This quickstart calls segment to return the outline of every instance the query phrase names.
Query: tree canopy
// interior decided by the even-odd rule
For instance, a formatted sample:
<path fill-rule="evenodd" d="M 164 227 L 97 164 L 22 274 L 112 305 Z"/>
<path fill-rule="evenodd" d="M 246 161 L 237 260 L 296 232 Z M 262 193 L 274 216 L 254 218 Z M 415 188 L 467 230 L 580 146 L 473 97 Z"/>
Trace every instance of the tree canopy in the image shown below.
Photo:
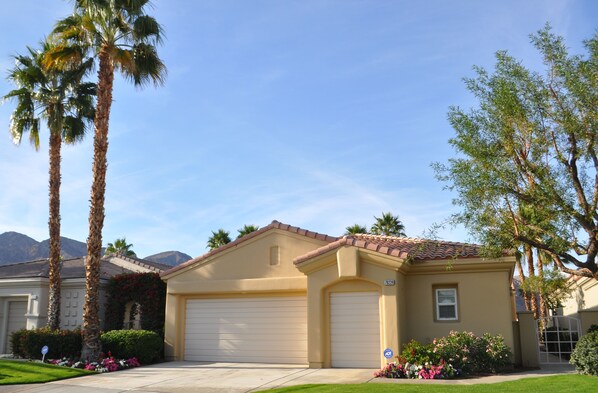
<path fill-rule="evenodd" d="M 230 233 L 221 228 L 216 231 L 212 231 L 212 236 L 208 239 L 207 246 L 208 250 L 213 250 L 231 242 Z"/>
<path fill-rule="evenodd" d="M 388 236 L 405 237 L 405 228 L 398 215 L 396 217 L 390 212 L 385 213 L 383 212 L 381 217 L 375 217 L 375 223 L 371 227 L 370 231 L 372 234 Z"/>
<path fill-rule="evenodd" d="M 126 237 L 122 237 L 124 238 L 119 238 L 114 241 L 114 243 L 108 243 L 107 247 L 104 254 L 120 254 L 126 256 L 131 256 L 135 257 L 136 253 L 132 250 L 133 244 L 127 244 Z"/>
<path fill-rule="evenodd" d="M 533 248 L 547 255 L 562 271 L 576 275 L 598 278 L 596 259 L 598 249 L 598 33 L 583 43 L 587 52 L 586 56 L 569 54 L 562 37 L 555 36 L 547 26 L 531 36 L 531 41 L 543 58 L 545 69 L 543 73 L 528 69 L 505 51 L 497 52 L 494 72 L 475 66 L 476 77 L 464 79 L 467 88 L 478 101 L 478 106 L 467 111 L 457 107 L 450 107 L 448 118 L 457 135 L 449 141 L 458 154 L 446 164 L 434 164 L 437 176 L 456 192 L 455 203 L 463 209 L 453 217 L 455 222 L 464 224 L 476 238 L 484 244 L 489 254 L 499 254 L 505 249 L 524 247 Z"/>

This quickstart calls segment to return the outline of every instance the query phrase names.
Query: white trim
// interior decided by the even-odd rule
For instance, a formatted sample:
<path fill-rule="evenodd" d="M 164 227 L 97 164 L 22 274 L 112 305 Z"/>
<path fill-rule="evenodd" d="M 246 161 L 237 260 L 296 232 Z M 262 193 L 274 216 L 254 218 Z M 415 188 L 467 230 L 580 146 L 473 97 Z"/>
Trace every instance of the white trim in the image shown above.
<path fill-rule="evenodd" d="M 457 288 L 436 288 L 435 291 L 436 315 L 436 319 L 440 321 L 454 321 L 458 320 L 458 309 Z M 452 291 L 454 295 L 454 303 L 443 303 L 442 306 L 454 306 L 455 313 L 454 317 L 446 318 L 440 317 L 440 307 L 441 305 L 439 301 L 439 291 Z"/>

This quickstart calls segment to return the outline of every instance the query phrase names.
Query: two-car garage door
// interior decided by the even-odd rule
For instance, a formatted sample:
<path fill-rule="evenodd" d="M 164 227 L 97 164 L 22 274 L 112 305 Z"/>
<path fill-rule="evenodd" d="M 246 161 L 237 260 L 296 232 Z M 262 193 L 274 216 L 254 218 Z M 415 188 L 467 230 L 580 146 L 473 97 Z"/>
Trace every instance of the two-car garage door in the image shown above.
<path fill-rule="evenodd" d="M 185 360 L 219 362 L 280 363 L 307 364 L 307 306 L 305 297 L 256 297 L 254 298 L 205 299 L 188 299 L 186 306 L 185 343 Z"/>

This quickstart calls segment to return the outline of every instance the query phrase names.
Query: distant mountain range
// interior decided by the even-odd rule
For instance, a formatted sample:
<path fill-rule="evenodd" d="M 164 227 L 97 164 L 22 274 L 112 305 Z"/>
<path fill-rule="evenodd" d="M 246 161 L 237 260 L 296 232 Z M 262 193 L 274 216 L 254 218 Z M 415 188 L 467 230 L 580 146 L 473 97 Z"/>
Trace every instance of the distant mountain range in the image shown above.
<path fill-rule="evenodd" d="M 23 234 L 16 232 L 5 232 L 0 235 L 0 265 L 22 262 L 45 258 L 49 257 L 49 239 L 39 242 Z M 65 258 L 72 258 L 81 257 L 86 255 L 86 243 L 61 236 L 61 255 Z M 191 259 L 191 256 L 178 251 L 167 251 L 145 257 L 144 259 L 174 266 Z"/>

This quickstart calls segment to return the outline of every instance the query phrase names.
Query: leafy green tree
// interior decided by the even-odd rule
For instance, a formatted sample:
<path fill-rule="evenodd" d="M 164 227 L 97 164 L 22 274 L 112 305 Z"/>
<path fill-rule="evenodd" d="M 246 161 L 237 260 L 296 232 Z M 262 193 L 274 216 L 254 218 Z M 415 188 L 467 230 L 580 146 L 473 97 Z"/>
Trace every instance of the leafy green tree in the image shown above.
<path fill-rule="evenodd" d="M 212 231 L 212 236 L 208 239 L 207 246 L 211 251 L 231 242 L 230 233 L 222 229 L 218 229 L 218 231 Z"/>
<path fill-rule="evenodd" d="M 149 0 L 75 0 L 73 14 L 57 23 L 52 34 L 61 44 L 46 56 L 45 61 L 50 65 L 66 69 L 81 60 L 80 53 L 89 53 L 98 59 L 98 84 L 97 107 L 94 123 L 94 142 L 93 177 L 91 189 L 89 224 L 89 235 L 87 241 L 86 286 L 86 295 L 83 313 L 83 342 L 82 358 L 98 358 L 100 350 L 99 291 L 102 232 L 104 221 L 104 207 L 106 180 L 109 119 L 112 102 L 113 83 L 115 70 L 140 87 L 152 82 L 156 85 L 163 84 L 166 73 L 165 66 L 158 56 L 156 47 L 161 43 L 163 34 L 162 28 L 153 17 L 146 15 L 146 9 L 150 4 Z"/>
<path fill-rule="evenodd" d="M 368 233 L 367 226 L 362 226 L 358 224 L 356 224 L 346 227 L 345 235 L 364 234 Z"/>
<path fill-rule="evenodd" d="M 563 302 L 570 296 L 572 289 L 568 288 L 567 280 L 558 269 L 551 269 L 549 270 L 545 270 L 542 276 L 536 275 L 538 276 L 528 277 L 526 281 L 521 286 L 520 291 L 526 294 L 530 297 L 541 297 L 547 310 L 545 310 L 541 315 L 548 315 L 548 310 L 555 310 L 563 305 Z"/>
<path fill-rule="evenodd" d="M 259 226 L 251 225 L 244 225 L 243 228 L 239 229 L 237 239 L 238 239 L 248 234 L 256 231 L 259 230 Z"/>
<path fill-rule="evenodd" d="M 127 244 L 126 237 L 122 237 L 124 238 L 119 238 L 114 241 L 114 243 L 108 243 L 105 253 L 110 255 L 120 254 L 126 256 L 130 256 L 135 257 L 136 253 L 130 249 L 133 247 L 133 244 Z"/>
<path fill-rule="evenodd" d="M 467 112 L 453 106 L 449 112 L 449 119 L 457 135 L 449 141 L 460 155 L 444 165 L 436 164 L 437 176 L 458 194 L 455 201 L 463 210 L 453 218 L 455 222 L 462 223 L 486 246 L 489 254 L 499 254 L 506 248 L 522 248 L 529 257 L 534 249 L 547 255 L 562 271 L 573 275 L 598 278 L 596 259 L 598 252 L 598 134 L 597 130 L 598 120 L 598 33 L 585 42 L 587 57 L 569 54 L 562 38 L 554 35 L 548 26 L 530 37 L 532 42 L 543 57 L 546 70 L 544 75 L 528 69 L 504 51 L 497 52 L 494 73 L 475 67 L 477 77 L 465 80 L 467 87 L 479 101 L 478 107 Z"/>
<path fill-rule="evenodd" d="M 17 105 L 11 118 L 10 132 L 16 144 L 20 144 L 23 134 L 29 131 L 29 138 L 35 149 L 39 150 L 40 119 L 45 119 L 49 132 L 49 290 L 48 326 L 54 330 L 60 328 L 60 288 L 61 284 L 60 271 L 60 195 L 61 173 L 61 143 L 75 143 L 83 138 L 86 130 L 94 115 L 95 84 L 82 81 L 92 65 L 90 61 L 85 61 L 68 70 L 49 69 L 42 66 L 42 59 L 53 46 L 52 42 L 46 41 L 41 44 L 41 50 L 28 49 L 29 55 L 15 55 L 15 67 L 9 71 L 8 79 L 18 87 L 2 97 L 16 101 Z"/>
<path fill-rule="evenodd" d="M 370 230 L 372 234 L 379 235 L 401 237 L 406 237 L 405 228 L 398 216 L 394 216 L 391 212 L 385 213 L 383 212 L 381 217 L 375 217 L 375 222 L 372 226 Z"/>

